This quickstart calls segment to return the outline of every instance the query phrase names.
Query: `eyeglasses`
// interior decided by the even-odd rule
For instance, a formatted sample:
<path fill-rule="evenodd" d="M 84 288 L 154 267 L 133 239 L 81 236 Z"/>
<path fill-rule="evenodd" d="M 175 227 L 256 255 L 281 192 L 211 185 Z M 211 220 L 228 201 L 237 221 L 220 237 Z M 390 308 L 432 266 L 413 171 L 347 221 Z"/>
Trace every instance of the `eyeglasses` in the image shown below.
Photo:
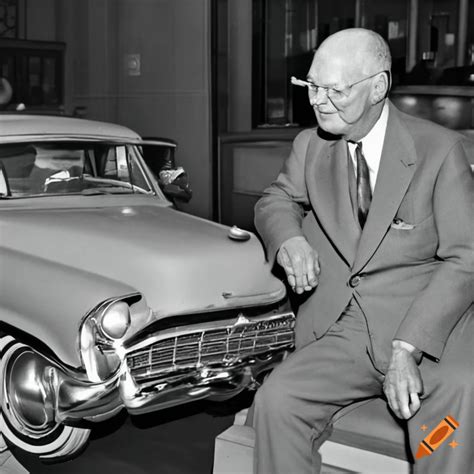
<path fill-rule="evenodd" d="M 327 96 L 331 101 L 336 103 L 341 102 L 348 98 L 351 92 L 352 87 L 369 79 L 374 77 L 379 74 L 386 73 L 390 80 L 390 73 L 388 70 L 384 70 L 371 75 L 364 78 L 351 84 L 345 86 L 341 88 L 327 87 L 319 86 L 311 82 L 298 79 L 292 75 L 291 80 L 291 84 L 303 87 L 308 87 L 308 91 L 309 95 L 314 96 L 318 95 L 319 90 L 325 91 Z"/>

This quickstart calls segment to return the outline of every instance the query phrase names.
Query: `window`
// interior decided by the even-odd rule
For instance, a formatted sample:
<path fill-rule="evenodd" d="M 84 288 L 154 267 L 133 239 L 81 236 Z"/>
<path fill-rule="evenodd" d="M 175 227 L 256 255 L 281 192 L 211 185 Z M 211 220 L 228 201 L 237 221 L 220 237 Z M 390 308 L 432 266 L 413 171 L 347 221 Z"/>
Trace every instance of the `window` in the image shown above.
<path fill-rule="evenodd" d="M 314 122 L 314 115 L 308 103 L 307 96 L 304 90 L 294 90 L 289 81 L 292 75 L 305 77 L 318 41 L 317 0 L 254 0 L 253 78 L 257 85 L 254 89 L 253 106 L 253 127 L 264 127 L 270 125 L 299 125 Z"/>
<path fill-rule="evenodd" d="M 152 190 L 138 162 L 139 155 L 135 147 L 123 145 L 94 144 L 80 143 L 46 143 L 5 144 L 0 147 L 0 160 L 4 169 L 12 197 L 25 197 L 37 195 L 66 194 L 113 194 L 136 193 L 151 193 Z"/>
<path fill-rule="evenodd" d="M 404 84 L 433 84 L 472 85 L 474 74 L 474 29 L 472 21 L 473 9 L 463 2 L 443 0 L 421 0 L 415 3 L 408 0 L 395 0 L 388 2 L 373 0 L 253 0 L 252 87 L 252 128 L 304 126 L 310 126 L 316 123 L 313 111 L 309 105 L 306 89 L 290 86 L 291 75 L 304 79 L 310 66 L 314 52 L 325 38 L 339 30 L 356 26 L 375 30 L 388 42 L 392 55 L 392 76 L 393 86 Z M 460 5 L 464 5 L 466 15 L 459 14 Z M 409 20 L 417 18 L 418 22 L 414 26 Z"/>
<path fill-rule="evenodd" d="M 13 90 L 13 97 L 10 105 L 14 107 L 17 103 L 24 103 L 29 109 L 38 110 L 59 110 L 63 105 L 63 73 L 63 67 L 65 45 L 62 43 L 8 39 L 0 38 L 0 74 L 10 82 Z"/>

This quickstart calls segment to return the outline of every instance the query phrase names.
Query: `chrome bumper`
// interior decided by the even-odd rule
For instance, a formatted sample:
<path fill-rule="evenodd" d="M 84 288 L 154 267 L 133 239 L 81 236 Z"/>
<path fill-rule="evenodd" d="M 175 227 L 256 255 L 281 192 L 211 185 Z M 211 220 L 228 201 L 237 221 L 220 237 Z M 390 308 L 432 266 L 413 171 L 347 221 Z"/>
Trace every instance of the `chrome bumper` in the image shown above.
<path fill-rule="evenodd" d="M 142 414 L 199 399 L 212 397 L 224 399 L 233 396 L 245 388 L 254 388 L 258 383 L 259 375 L 273 368 L 294 345 L 294 313 L 287 313 L 267 315 L 249 320 L 242 316 L 236 321 L 222 321 L 174 329 L 155 334 L 127 348 L 123 347 L 118 351 L 121 361 L 120 366 L 107 380 L 97 383 L 84 380 L 83 376 L 55 365 L 43 358 L 36 370 L 40 370 L 45 388 L 45 407 L 58 423 L 74 424 L 80 420 L 101 421 L 112 416 L 124 407 L 130 414 Z"/>

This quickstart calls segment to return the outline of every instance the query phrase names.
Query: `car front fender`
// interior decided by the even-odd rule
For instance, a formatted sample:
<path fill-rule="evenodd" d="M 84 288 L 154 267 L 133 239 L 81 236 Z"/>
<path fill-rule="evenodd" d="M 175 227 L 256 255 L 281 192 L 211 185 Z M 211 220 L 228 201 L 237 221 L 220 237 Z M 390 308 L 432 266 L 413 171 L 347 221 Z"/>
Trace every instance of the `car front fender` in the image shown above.
<path fill-rule="evenodd" d="M 81 362 L 78 350 L 78 338 L 80 325 L 83 317 L 104 300 L 138 292 L 134 288 L 112 279 L 76 268 L 3 247 L 0 251 L 0 330 L 3 323 L 37 339 L 48 347 L 63 363 L 73 367 L 79 367 Z"/>

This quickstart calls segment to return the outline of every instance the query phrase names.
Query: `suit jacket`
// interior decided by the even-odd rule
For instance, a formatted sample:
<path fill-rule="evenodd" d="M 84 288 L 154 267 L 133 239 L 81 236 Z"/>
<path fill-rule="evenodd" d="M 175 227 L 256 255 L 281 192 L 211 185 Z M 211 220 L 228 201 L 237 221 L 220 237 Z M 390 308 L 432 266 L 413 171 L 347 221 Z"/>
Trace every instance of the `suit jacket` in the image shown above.
<path fill-rule="evenodd" d="M 318 286 L 299 308 L 296 329 L 296 344 L 298 348 L 322 336 L 341 314 L 352 297 L 356 299 L 367 320 L 376 365 L 385 372 L 391 353 L 391 342 L 394 338 L 406 341 L 439 360 L 451 331 L 465 312 L 473 313 L 471 305 L 474 295 L 474 185 L 466 154 L 467 143 L 462 135 L 428 121 L 404 114 L 391 103 L 379 170 L 367 221 L 362 232 L 354 214 L 350 199 L 346 141 L 335 137 L 328 137 L 319 129 L 304 130 L 295 138 L 292 150 L 275 182 L 266 191 L 255 207 L 255 225 L 264 242 L 269 260 L 273 262 L 280 245 L 290 237 L 305 236 L 319 255 L 321 270 Z"/>

